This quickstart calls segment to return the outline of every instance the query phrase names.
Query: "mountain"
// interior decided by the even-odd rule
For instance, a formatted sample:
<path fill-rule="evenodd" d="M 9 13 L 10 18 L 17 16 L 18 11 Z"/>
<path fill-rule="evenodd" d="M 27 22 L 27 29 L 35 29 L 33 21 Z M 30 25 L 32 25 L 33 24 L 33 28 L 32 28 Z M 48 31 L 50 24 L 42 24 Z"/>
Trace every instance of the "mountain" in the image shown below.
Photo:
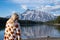
<path fill-rule="evenodd" d="M 46 22 L 44 21 L 54 20 L 56 16 L 53 15 L 48 13 L 37 10 L 29 10 L 29 9 L 24 12 L 25 13 L 20 14 L 20 19 L 24 20 L 28 20 L 37 21 L 41 21 Z"/>
<path fill-rule="evenodd" d="M 25 20 L 38 21 L 42 21 L 43 22 L 53 20 L 57 17 L 55 16 L 52 14 L 51 14 L 44 12 L 37 10 L 31 10 L 27 9 L 24 13 L 20 14 L 19 15 L 19 19 L 21 20 Z M 8 19 L 10 16 L 8 17 L 7 15 Z"/>

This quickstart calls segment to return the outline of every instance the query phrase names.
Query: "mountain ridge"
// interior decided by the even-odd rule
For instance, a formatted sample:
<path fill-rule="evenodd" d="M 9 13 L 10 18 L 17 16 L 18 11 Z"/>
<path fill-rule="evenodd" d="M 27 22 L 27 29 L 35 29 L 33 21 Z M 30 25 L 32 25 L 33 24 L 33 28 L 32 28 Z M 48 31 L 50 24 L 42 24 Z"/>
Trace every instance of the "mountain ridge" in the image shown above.
<path fill-rule="evenodd" d="M 41 21 L 46 22 L 44 21 L 54 20 L 56 16 L 53 15 L 48 13 L 36 10 L 29 10 L 29 9 L 24 12 L 25 13 L 20 14 L 20 18 L 23 20 L 28 20 L 37 21 Z"/>
<path fill-rule="evenodd" d="M 38 21 L 42 21 L 43 22 L 53 20 L 57 17 L 52 14 L 40 11 L 41 10 L 33 10 L 27 9 L 26 11 L 20 14 L 19 15 L 19 19 L 22 20 L 27 20 Z M 9 15 L 8 19 L 10 17 Z"/>

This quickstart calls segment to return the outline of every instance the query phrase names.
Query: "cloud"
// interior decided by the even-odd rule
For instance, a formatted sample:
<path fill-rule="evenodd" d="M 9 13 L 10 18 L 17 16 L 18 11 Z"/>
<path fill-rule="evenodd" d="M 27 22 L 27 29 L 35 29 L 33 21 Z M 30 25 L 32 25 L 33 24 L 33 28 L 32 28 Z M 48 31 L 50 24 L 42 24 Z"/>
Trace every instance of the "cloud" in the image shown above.
<path fill-rule="evenodd" d="M 9 2 L 11 2 L 21 4 L 33 4 L 31 5 L 35 4 L 38 5 L 38 4 L 42 5 L 51 4 L 60 5 L 60 0 L 37 0 L 39 1 L 35 0 L 9 0 Z"/>
<path fill-rule="evenodd" d="M 10 1 L 14 3 L 21 4 L 19 5 L 25 4 L 24 7 L 22 8 L 27 7 L 25 5 L 29 6 L 30 7 L 35 7 L 40 6 L 38 7 L 42 6 L 45 7 L 45 6 L 48 7 L 50 5 L 55 5 L 53 6 L 58 5 L 60 5 L 60 0 L 37 0 L 39 1 L 35 0 L 12 0 Z M 48 6 L 46 6 L 46 5 L 47 5 Z"/>
<path fill-rule="evenodd" d="M 56 5 L 60 5 L 60 0 L 56 0 L 54 1 Z"/>
<path fill-rule="evenodd" d="M 59 11 L 60 9 L 60 5 L 57 5 L 53 6 L 47 7 L 48 10 L 53 11 Z"/>
<path fill-rule="evenodd" d="M 50 11 L 60 11 L 60 5 L 50 6 L 51 5 L 47 5 L 43 6 L 39 7 L 41 8 L 37 7 L 38 10 L 49 12 L 48 11 L 52 12 Z"/>
<path fill-rule="evenodd" d="M 25 10 L 27 10 L 27 5 L 21 5 L 21 7 Z"/>
<path fill-rule="evenodd" d="M 32 8 L 30 9 L 34 8 L 42 11 L 49 12 L 51 12 L 56 13 L 54 12 L 59 13 L 55 11 L 60 11 L 60 0 L 37 0 L 39 1 L 35 0 L 11 0 L 10 2 L 16 3 L 21 5 L 22 8 L 26 10 L 28 8 Z M 23 4 L 24 4 L 24 5 L 23 6 Z"/>
<path fill-rule="evenodd" d="M 11 0 L 11 2 L 15 2 L 15 3 L 34 3 L 37 4 L 38 2 L 39 4 L 49 4 L 49 3 L 54 3 L 55 2 L 55 0 L 39 0 L 37 1 L 37 0 Z M 57 0 L 56 1 L 57 1 Z"/>

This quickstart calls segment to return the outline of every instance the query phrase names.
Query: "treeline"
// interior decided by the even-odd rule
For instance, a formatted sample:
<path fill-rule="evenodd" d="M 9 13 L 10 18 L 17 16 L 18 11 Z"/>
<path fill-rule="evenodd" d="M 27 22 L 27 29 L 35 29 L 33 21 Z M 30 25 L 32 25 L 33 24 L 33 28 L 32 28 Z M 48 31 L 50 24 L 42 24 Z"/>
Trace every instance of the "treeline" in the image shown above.
<path fill-rule="evenodd" d="M 53 20 L 45 22 L 47 24 L 60 24 L 60 16 L 59 16 L 54 20 Z"/>
<path fill-rule="evenodd" d="M 1 30 L 5 28 L 6 22 L 8 19 L 0 17 L 0 30 Z"/>
<path fill-rule="evenodd" d="M 37 24 L 42 24 L 44 22 L 39 22 L 27 20 L 18 20 L 18 22 L 19 22 L 21 26 L 29 26 Z M 0 30 L 5 28 L 6 22 L 8 19 L 9 18 L 4 18 L 0 17 Z"/>

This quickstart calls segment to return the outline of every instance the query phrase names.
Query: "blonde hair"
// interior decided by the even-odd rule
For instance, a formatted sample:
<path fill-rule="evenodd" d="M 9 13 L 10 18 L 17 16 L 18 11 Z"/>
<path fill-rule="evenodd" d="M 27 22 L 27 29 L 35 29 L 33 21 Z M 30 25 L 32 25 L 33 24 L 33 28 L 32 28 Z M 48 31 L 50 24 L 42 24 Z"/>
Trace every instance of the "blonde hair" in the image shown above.
<path fill-rule="evenodd" d="M 17 13 L 13 13 L 11 17 L 7 22 L 14 22 L 14 21 L 19 19 L 19 17 Z"/>
<path fill-rule="evenodd" d="M 19 17 L 17 13 L 15 13 L 10 17 L 14 20 L 18 20 Z"/>

